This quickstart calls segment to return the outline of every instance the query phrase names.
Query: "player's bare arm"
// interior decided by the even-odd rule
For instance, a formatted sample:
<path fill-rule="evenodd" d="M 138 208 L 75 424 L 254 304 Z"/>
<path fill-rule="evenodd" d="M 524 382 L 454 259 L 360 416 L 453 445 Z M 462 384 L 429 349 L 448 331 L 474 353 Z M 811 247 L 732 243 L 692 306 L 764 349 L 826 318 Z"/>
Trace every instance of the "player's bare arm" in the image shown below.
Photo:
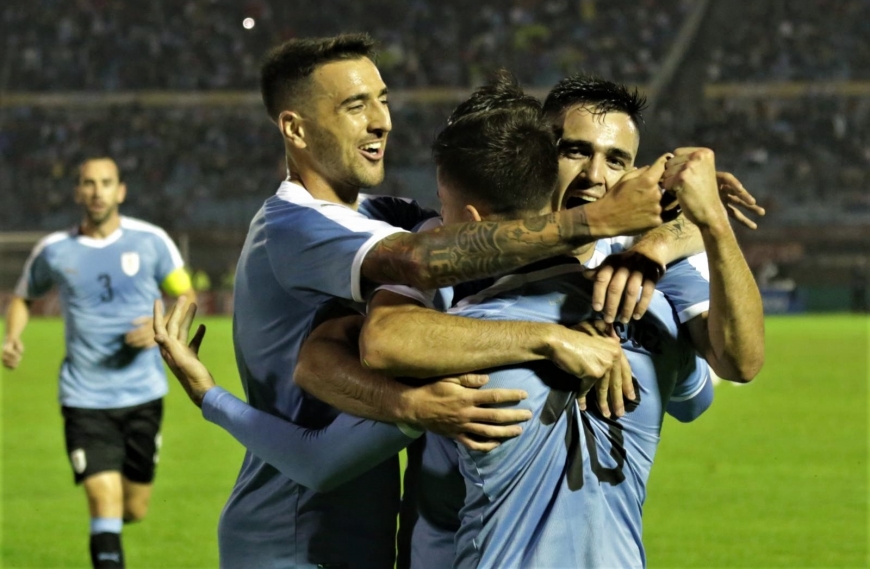
<path fill-rule="evenodd" d="M 385 422 L 407 423 L 452 437 L 476 450 L 492 450 L 498 443 L 473 439 L 470 434 L 495 440 L 519 435 L 522 428 L 513 424 L 531 418 L 526 410 L 486 409 L 484 405 L 515 402 L 524 398 L 526 393 L 516 390 L 475 390 L 486 382 L 486 376 L 468 374 L 419 387 L 404 385 L 383 374 L 364 368 L 360 363 L 356 347 L 362 316 L 345 316 L 327 321 L 317 328 L 304 346 L 295 375 L 301 387 L 313 386 L 316 395 L 331 404 L 342 403 L 339 408 L 351 414 Z M 154 307 L 154 333 L 163 358 L 193 403 L 200 407 L 205 394 L 216 385 L 213 377 L 197 356 L 206 329 L 201 324 L 188 344 L 189 333 L 196 311 L 196 304 L 189 304 L 182 297 L 164 318 L 162 303 L 156 301 Z M 338 393 L 320 388 L 324 384 L 337 386 Z"/>
<path fill-rule="evenodd" d="M 405 296 L 382 289 L 375 294 L 369 304 L 369 312 L 359 340 L 362 360 L 369 367 L 393 376 L 432 377 L 457 374 L 533 361 L 548 360 L 579 379 L 578 390 L 584 395 L 597 385 L 601 411 L 609 417 L 611 405 L 618 417 L 624 413 L 623 394 L 631 400 L 635 397 L 627 362 L 619 344 L 611 338 L 605 338 L 550 323 L 510 321 L 489 321 L 445 314 L 419 305 Z"/>
<path fill-rule="evenodd" d="M 8 369 L 13 370 L 19 365 L 24 353 L 24 346 L 21 336 L 29 320 L 30 311 L 28 302 L 23 298 L 15 295 L 10 302 L 7 311 L 5 325 L 5 334 L 2 351 L 2 365 Z"/>
<path fill-rule="evenodd" d="M 524 410 L 485 408 L 496 403 L 515 403 L 527 397 L 525 391 L 508 389 L 477 390 L 489 380 L 486 376 L 466 374 L 431 382 L 417 387 L 406 385 L 381 372 L 365 367 L 361 364 L 358 346 L 363 317 L 359 315 L 349 315 L 327 320 L 316 328 L 303 345 L 293 380 L 311 394 L 344 412 L 369 419 L 410 425 L 450 437 L 475 450 L 490 450 L 498 445 L 495 440 L 519 435 L 522 430 L 516 423 L 530 419 L 530 414 Z M 474 436 L 488 439 L 485 443 Z"/>
<path fill-rule="evenodd" d="M 663 155 L 651 166 L 638 169 L 626 175 L 604 198 L 580 208 L 574 208 L 529 219 L 503 222 L 485 221 L 449 225 L 427 232 L 395 234 L 384 239 L 369 251 L 362 265 L 362 275 L 373 282 L 388 284 L 407 284 L 420 289 L 430 289 L 496 275 L 544 258 L 568 253 L 580 246 L 591 243 L 602 237 L 638 234 L 661 224 L 660 190 L 658 185 L 667 157 Z"/>
<path fill-rule="evenodd" d="M 708 257 L 710 272 L 710 311 L 689 321 L 689 328 L 696 346 L 717 374 L 726 379 L 741 382 L 751 381 L 761 369 L 764 361 L 764 326 L 761 296 L 731 227 L 725 207 L 719 197 L 713 150 L 702 148 L 680 148 L 675 151 L 675 156 L 669 163 L 663 178 L 663 187 L 676 193 L 684 213 L 690 221 L 699 227 Z"/>

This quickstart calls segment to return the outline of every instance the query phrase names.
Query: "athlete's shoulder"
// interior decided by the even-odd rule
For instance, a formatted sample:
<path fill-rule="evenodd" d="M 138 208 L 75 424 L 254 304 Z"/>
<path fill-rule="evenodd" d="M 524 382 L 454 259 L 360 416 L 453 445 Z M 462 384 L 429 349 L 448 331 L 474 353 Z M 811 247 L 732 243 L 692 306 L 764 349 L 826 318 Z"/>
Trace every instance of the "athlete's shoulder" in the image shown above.
<path fill-rule="evenodd" d="M 159 226 L 139 219 L 126 216 L 121 216 L 120 225 L 125 231 L 140 232 L 155 235 L 162 237 L 168 238 L 167 232 Z"/>
<path fill-rule="evenodd" d="M 384 221 L 407 230 L 418 230 L 420 225 L 428 220 L 438 217 L 438 212 L 422 206 L 414 200 L 400 197 L 360 194 L 358 211 L 369 218 Z"/>
<path fill-rule="evenodd" d="M 121 227 L 125 234 L 133 237 L 133 239 L 150 241 L 153 245 L 151 245 L 153 251 L 161 258 L 167 255 L 175 267 L 181 267 L 184 263 L 179 250 L 166 231 L 158 226 L 142 220 L 129 217 L 121 216 Z M 160 242 L 164 247 L 155 244 Z"/>
<path fill-rule="evenodd" d="M 263 211 L 266 225 L 283 224 L 288 222 L 297 223 L 315 224 L 321 221 L 355 218 L 364 219 L 363 215 L 345 205 L 315 198 L 303 186 L 284 180 L 276 193 L 265 201 Z"/>
<path fill-rule="evenodd" d="M 31 253 L 31 258 L 35 258 L 43 252 L 51 248 L 59 245 L 65 242 L 73 240 L 77 232 L 75 228 L 69 228 L 71 229 L 53 232 L 40 239 L 34 247 Z"/>

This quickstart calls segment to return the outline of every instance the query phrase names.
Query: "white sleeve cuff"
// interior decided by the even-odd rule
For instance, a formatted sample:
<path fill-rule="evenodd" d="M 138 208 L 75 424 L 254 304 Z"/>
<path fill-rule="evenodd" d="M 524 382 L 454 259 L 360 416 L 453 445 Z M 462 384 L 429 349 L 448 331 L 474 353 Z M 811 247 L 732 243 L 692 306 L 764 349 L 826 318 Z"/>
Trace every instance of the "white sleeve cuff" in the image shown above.
<path fill-rule="evenodd" d="M 704 313 L 709 311 L 710 303 L 709 301 L 705 301 L 689 306 L 678 313 L 678 319 L 681 324 L 686 322 Z"/>

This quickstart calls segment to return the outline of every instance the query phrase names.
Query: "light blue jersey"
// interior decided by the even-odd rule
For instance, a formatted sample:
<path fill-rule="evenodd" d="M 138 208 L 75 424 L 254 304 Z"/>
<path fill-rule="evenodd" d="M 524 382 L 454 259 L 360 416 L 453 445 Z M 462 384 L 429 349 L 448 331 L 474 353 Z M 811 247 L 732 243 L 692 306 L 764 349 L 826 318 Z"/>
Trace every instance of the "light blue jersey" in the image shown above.
<path fill-rule="evenodd" d="M 454 443 L 448 439 L 427 433 L 423 439 L 409 448 L 404 500 L 413 501 L 413 507 L 403 507 L 399 545 L 401 559 L 407 559 L 411 569 L 434 569 L 445 566 L 445 559 L 452 560 L 455 554 L 454 540 L 459 524 L 459 511 L 464 499 L 465 491 L 458 465 L 459 460 Z M 706 264 L 706 254 L 702 254 L 673 263 L 658 284 L 658 289 L 663 292 L 674 307 L 681 324 L 709 309 L 709 275 Z M 405 286 L 385 286 L 379 287 L 406 296 L 424 306 L 444 312 L 456 301 L 495 283 L 495 278 L 482 281 L 430 291 L 421 291 Z M 591 257 L 584 265 L 588 268 L 596 268 L 610 255 L 622 252 L 628 244 L 621 238 L 599 240 Z M 432 229 L 440 220 L 430 219 L 418 229 Z"/>
<path fill-rule="evenodd" d="M 308 429 L 322 429 L 335 419 L 339 411 L 303 392 L 292 380 L 300 346 L 324 310 L 336 302 L 350 304 L 364 301 L 360 268 L 367 252 L 382 239 L 403 230 L 368 216 L 394 215 L 393 221 L 413 228 L 422 212 L 408 204 L 409 218 L 395 215 L 395 208 L 380 205 L 403 205 L 402 200 L 362 202 L 359 213 L 342 205 L 315 199 L 301 186 L 285 181 L 254 217 L 236 270 L 233 333 L 237 363 L 249 405 Z M 236 485 L 223 511 L 219 529 L 221 567 L 262 568 L 312 567 L 383 568 L 393 566 L 395 554 L 395 526 L 399 503 L 399 469 L 396 455 L 331 492 L 315 492 L 282 474 L 262 458 L 247 451 Z M 393 434 L 401 444 L 412 440 L 396 428 Z"/>
<path fill-rule="evenodd" d="M 623 348 L 636 378 L 640 404 L 627 404 L 627 415 L 617 420 L 603 418 L 593 403 L 585 413 L 576 405 L 575 380 L 546 362 L 489 370 L 490 381 L 484 388 L 523 388 L 530 397 L 516 406 L 533 412 L 520 437 L 506 441 L 491 453 L 473 452 L 459 446 L 460 468 L 465 479 L 467 493 L 456 540 L 456 567 L 582 567 L 621 568 L 645 566 L 645 558 L 641 538 L 641 517 L 647 481 L 659 439 L 664 411 L 671 397 L 688 398 L 708 385 L 708 365 L 697 357 L 687 333 L 678 326 L 675 311 L 662 294 L 657 292 L 646 315 L 623 330 Z M 452 312 L 462 316 L 494 320 L 528 320 L 571 325 L 591 318 L 591 283 L 581 276 L 581 264 L 532 265 L 528 271 L 500 278 L 492 287 L 461 302 Z"/>
<path fill-rule="evenodd" d="M 104 239 L 95 239 L 79 234 L 78 229 L 50 234 L 39 242 L 29 257 L 15 291 L 16 295 L 29 300 L 41 296 L 54 287 L 58 287 L 64 314 L 66 353 L 60 370 L 59 399 L 63 406 L 103 409 L 133 406 L 160 398 L 167 393 L 167 385 L 162 361 L 156 347 L 142 350 L 130 347 L 124 341 L 125 335 L 138 326 L 132 321 L 152 314 L 154 300 L 161 297 L 160 286 L 169 274 L 184 265 L 176 246 L 162 229 L 148 223 L 122 216 L 120 228 Z"/>

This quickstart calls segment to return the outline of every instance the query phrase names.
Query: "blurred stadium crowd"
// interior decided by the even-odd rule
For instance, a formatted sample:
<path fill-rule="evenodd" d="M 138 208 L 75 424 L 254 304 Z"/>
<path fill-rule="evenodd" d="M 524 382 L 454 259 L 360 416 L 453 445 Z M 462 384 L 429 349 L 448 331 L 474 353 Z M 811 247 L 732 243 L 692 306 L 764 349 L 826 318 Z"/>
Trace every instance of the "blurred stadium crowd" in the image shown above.
<path fill-rule="evenodd" d="M 136 6 L 105 0 L 34 0 L 5 5 L 0 11 L 5 52 L 0 84 L 4 91 L 33 92 L 163 90 L 174 91 L 257 90 L 258 60 L 270 45 L 292 36 L 330 34 L 351 29 L 370 31 L 383 45 L 379 64 L 391 89 L 468 88 L 484 81 L 489 71 L 506 65 L 528 86 L 545 90 L 568 73 L 581 70 L 631 84 L 649 85 L 696 0 L 518 0 L 510 1 L 409 0 L 397 8 L 395 0 L 302 2 L 206 0 L 151 0 Z M 283 175 L 280 137 L 256 104 L 233 106 L 66 108 L 62 106 L 4 106 L 0 126 L 0 181 L 6 205 L 0 213 L 0 224 L 7 229 L 48 229 L 69 218 L 70 168 L 85 154 L 106 153 L 117 158 L 132 189 L 126 211 L 172 229 L 221 225 L 243 228 L 256 206 Z M 786 222 L 831 199 L 830 215 L 870 213 L 870 95 L 846 97 L 830 94 L 781 98 L 702 98 L 690 128 L 677 128 L 684 119 L 680 109 L 661 106 L 655 117 L 662 149 L 680 145 L 705 145 L 716 149 L 718 164 L 739 174 L 772 212 L 766 223 Z M 870 80 L 870 3 L 865 0 L 773 0 L 748 3 L 744 14 L 703 53 L 706 82 Z M 387 182 L 381 192 L 414 196 L 431 205 L 435 200 L 429 173 L 429 145 L 452 103 L 394 99 Z"/>
<path fill-rule="evenodd" d="M 71 2 L 38 0 L 4 8 L 5 46 L 21 54 L 12 63 L 8 82 L 23 90 L 223 89 L 246 89 L 257 84 L 259 56 L 270 46 L 297 35 L 329 35 L 347 30 L 349 21 L 354 29 L 367 31 L 382 42 L 383 52 L 379 63 L 394 88 L 438 86 L 470 86 L 484 81 L 487 70 L 504 65 L 514 71 L 523 83 L 548 86 L 578 67 L 621 81 L 640 84 L 650 79 L 691 0 L 613 0 L 603 10 L 596 1 L 549 0 L 540 2 L 410 0 L 397 9 L 395 0 L 309 2 L 250 0 L 243 3 L 226 0 L 150 0 L 145 10 L 133 10 L 125 3 L 96 0 Z M 241 13 L 250 18 L 253 28 L 241 27 Z"/>

